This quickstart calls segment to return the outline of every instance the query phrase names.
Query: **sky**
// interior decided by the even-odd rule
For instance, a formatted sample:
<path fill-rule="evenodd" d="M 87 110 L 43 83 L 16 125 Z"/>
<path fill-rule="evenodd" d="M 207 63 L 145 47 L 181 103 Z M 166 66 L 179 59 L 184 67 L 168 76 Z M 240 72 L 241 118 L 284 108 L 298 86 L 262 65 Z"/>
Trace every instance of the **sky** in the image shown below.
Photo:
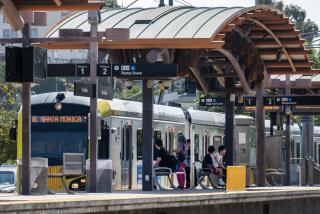
<path fill-rule="evenodd" d="M 205 6 L 212 7 L 212 6 L 216 7 L 223 6 L 229 7 L 236 6 L 240 6 L 247 7 L 252 6 L 255 4 L 255 0 L 174 0 L 174 5 L 183 5 L 177 2 L 186 2 L 194 6 Z M 307 14 L 307 18 L 309 18 L 320 26 L 320 17 L 319 12 L 320 4 L 320 0 L 284 0 L 282 1 L 286 4 L 292 4 L 297 5 L 301 7 L 306 10 Z M 154 7 L 158 6 L 159 2 L 159 0 L 139 0 L 130 7 Z M 136 0 L 118 0 L 118 4 L 122 5 L 125 7 L 131 3 L 135 1 Z M 166 4 L 169 0 L 165 0 Z"/>

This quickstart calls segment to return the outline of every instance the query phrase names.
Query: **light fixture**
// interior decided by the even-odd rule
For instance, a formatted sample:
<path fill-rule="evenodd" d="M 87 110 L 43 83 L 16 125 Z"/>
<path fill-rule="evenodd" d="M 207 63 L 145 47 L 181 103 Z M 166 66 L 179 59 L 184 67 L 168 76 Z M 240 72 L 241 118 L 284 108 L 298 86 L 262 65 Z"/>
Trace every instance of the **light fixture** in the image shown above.
<path fill-rule="evenodd" d="M 164 88 L 165 89 L 169 89 L 171 85 L 171 81 L 169 80 L 166 80 L 162 81 Z"/>
<path fill-rule="evenodd" d="M 59 102 L 58 101 L 55 105 L 55 109 L 58 111 L 60 111 L 62 108 L 62 104 Z"/>
<path fill-rule="evenodd" d="M 130 88 L 131 90 L 134 84 L 132 80 L 126 80 L 125 83 L 125 87 L 130 90 Z"/>
<path fill-rule="evenodd" d="M 65 99 L 65 97 L 64 93 L 59 93 L 56 95 L 56 99 L 55 108 L 58 112 L 59 111 L 62 109 L 62 105 L 61 101 Z"/>

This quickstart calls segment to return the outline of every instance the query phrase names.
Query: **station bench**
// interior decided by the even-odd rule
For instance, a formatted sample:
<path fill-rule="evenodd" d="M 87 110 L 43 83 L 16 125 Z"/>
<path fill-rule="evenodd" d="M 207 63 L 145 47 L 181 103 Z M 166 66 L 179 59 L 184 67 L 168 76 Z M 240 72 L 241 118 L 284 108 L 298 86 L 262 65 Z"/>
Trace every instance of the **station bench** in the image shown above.
<path fill-rule="evenodd" d="M 165 167 L 157 167 L 153 169 L 154 179 L 155 186 L 160 190 L 168 190 L 168 189 L 162 186 L 158 179 L 158 177 L 166 177 L 168 179 L 170 186 L 171 189 L 178 189 L 178 187 L 174 185 L 174 183 L 171 177 L 173 175 L 185 174 L 185 173 L 184 169 L 182 172 L 172 172 L 172 169 Z"/>

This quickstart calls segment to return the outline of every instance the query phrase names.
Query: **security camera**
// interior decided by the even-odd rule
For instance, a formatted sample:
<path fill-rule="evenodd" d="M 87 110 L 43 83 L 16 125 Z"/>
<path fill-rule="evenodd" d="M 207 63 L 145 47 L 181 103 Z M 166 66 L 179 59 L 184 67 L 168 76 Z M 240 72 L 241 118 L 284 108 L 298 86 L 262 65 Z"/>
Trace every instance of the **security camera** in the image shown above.
<path fill-rule="evenodd" d="M 116 131 L 116 128 L 114 127 L 111 128 L 111 132 L 113 135 Z"/>
<path fill-rule="evenodd" d="M 125 87 L 130 90 L 130 88 L 131 90 L 134 84 L 132 80 L 128 80 L 126 81 L 125 82 Z"/>

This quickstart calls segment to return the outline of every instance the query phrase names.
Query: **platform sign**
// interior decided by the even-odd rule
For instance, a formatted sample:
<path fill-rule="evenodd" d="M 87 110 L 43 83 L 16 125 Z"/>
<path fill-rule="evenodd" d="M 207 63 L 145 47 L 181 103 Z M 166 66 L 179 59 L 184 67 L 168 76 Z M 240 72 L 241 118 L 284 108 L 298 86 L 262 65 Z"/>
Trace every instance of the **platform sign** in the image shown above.
<path fill-rule="evenodd" d="M 75 67 L 76 72 L 76 76 L 85 77 L 91 76 L 90 75 L 90 64 L 76 64 Z"/>
<path fill-rule="evenodd" d="M 165 78 L 169 78 L 176 77 L 177 75 L 178 69 L 178 65 L 176 64 L 98 64 L 97 71 L 97 76 L 104 77 L 130 78 L 134 79 L 153 78 L 158 78 L 156 77 Z"/>
<path fill-rule="evenodd" d="M 219 106 L 224 106 L 225 104 L 225 98 L 223 97 L 203 97 L 205 98 L 200 98 L 200 106 L 204 107 Z"/>
<path fill-rule="evenodd" d="M 114 94 L 114 92 L 112 87 L 108 87 L 104 88 L 99 88 L 98 91 L 98 98 L 103 99 L 109 100 L 113 100 Z"/>
<path fill-rule="evenodd" d="M 48 77 L 76 77 L 74 76 L 83 77 L 89 77 L 90 75 L 90 64 L 86 63 L 82 63 L 78 64 L 48 64 Z"/>
<path fill-rule="evenodd" d="M 320 96 L 316 95 L 308 95 L 304 96 L 296 95 L 292 95 L 290 96 L 265 96 L 264 99 L 264 106 L 295 106 L 299 105 L 300 106 L 304 106 L 308 105 L 309 106 L 316 105 L 320 105 Z M 244 106 L 255 106 L 256 104 L 256 97 L 251 96 L 253 97 L 244 97 Z"/>
<path fill-rule="evenodd" d="M 74 85 L 74 95 L 78 96 L 91 97 L 95 97 L 95 93 L 94 86 L 95 85 L 86 83 L 75 82 Z"/>
<path fill-rule="evenodd" d="M 245 106 L 255 106 L 256 104 L 256 98 L 254 97 L 244 97 L 243 104 Z"/>

